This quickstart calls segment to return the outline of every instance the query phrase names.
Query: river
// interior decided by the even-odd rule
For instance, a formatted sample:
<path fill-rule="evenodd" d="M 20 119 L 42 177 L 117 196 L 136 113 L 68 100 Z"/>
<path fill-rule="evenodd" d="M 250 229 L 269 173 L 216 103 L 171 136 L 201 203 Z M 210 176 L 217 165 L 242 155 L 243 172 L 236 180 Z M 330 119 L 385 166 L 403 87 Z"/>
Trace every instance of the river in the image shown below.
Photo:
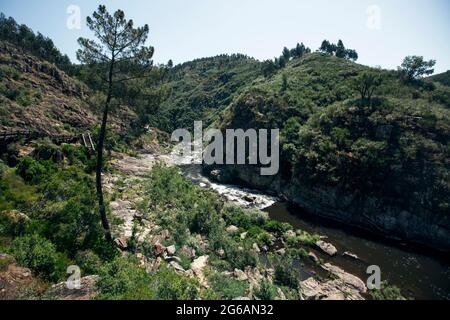
<path fill-rule="evenodd" d="M 418 248 L 403 245 L 394 241 L 383 239 L 342 225 L 338 225 L 322 219 L 311 217 L 299 208 L 281 201 L 276 198 L 257 191 L 243 188 L 238 186 L 217 184 L 202 174 L 201 166 L 195 165 L 186 165 L 181 167 L 184 174 L 190 180 L 204 188 L 209 188 L 214 190 L 225 199 L 244 207 L 261 209 L 269 213 L 270 218 L 282 222 L 288 222 L 296 228 L 325 237 L 327 242 L 332 243 L 338 250 L 338 255 L 331 257 L 313 249 L 314 253 L 326 262 L 336 265 L 348 272 L 358 276 L 362 279 L 368 279 L 366 272 L 368 266 L 375 265 L 380 266 L 382 280 L 401 288 L 403 295 L 408 298 L 422 300 L 450 300 L 450 258 Z M 358 260 L 343 255 L 346 251 L 358 256 Z"/>

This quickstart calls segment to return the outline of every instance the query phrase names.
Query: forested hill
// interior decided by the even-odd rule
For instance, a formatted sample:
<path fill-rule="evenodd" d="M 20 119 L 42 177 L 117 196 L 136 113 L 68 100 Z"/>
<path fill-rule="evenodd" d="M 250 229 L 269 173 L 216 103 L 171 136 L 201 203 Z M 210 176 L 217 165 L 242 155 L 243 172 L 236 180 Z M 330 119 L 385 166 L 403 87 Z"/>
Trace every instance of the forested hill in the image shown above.
<path fill-rule="evenodd" d="M 162 123 L 163 129 L 170 132 L 177 128 L 184 127 L 191 128 L 195 120 L 203 120 L 209 123 L 216 116 L 217 112 L 230 104 L 234 97 L 240 93 L 244 88 L 261 74 L 261 62 L 247 56 L 239 54 L 232 55 L 224 55 L 208 58 L 199 59 L 175 66 L 168 71 L 167 82 L 170 87 L 170 94 L 167 99 L 163 101 L 162 106 L 164 123 Z"/>
<path fill-rule="evenodd" d="M 281 128 L 281 172 L 276 178 L 266 179 L 254 175 L 251 167 L 223 167 L 220 177 L 226 182 L 242 183 L 281 194 L 313 213 L 354 225 L 375 229 L 379 232 L 443 248 L 450 248 L 449 238 L 450 232 L 450 169 L 449 165 L 450 153 L 450 89 L 438 82 L 431 82 L 418 79 L 407 79 L 402 71 L 392 71 L 369 68 L 341 58 L 320 53 L 314 53 L 291 61 L 274 75 L 256 82 L 239 95 L 222 114 L 216 125 L 226 128 Z"/>

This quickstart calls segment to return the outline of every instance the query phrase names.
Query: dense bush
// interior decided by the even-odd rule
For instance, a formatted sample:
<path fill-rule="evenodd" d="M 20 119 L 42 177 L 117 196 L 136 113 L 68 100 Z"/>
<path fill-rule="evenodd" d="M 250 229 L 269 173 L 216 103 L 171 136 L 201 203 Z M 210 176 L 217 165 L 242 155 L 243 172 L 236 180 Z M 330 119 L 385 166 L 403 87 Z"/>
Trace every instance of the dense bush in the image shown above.
<path fill-rule="evenodd" d="M 11 250 L 19 264 L 32 270 L 39 276 L 51 281 L 57 281 L 64 275 L 65 269 L 65 261 L 63 257 L 57 253 L 55 246 L 49 241 L 37 235 L 30 235 L 28 236 L 20 237 L 13 241 Z"/>
<path fill-rule="evenodd" d="M 41 181 L 48 173 L 51 166 L 50 162 L 46 161 L 37 161 L 30 157 L 31 156 L 26 156 L 20 161 L 17 167 L 17 172 L 25 181 L 30 182 L 37 183 Z"/>
<path fill-rule="evenodd" d="M 177 168 L 165 168 L 161 166 L 155 166 L 152 170 L 149 181 L 149 204 L 151 209 L 157 209 L 162 224 L 175 231 L 176 230 L 180 237 L 177 242 L 180 243 L 182 238 L 186 238 L 185 230 L 190 230 L 190 232 L 204 235 L 208 235 L 212 232 L 214 228 L 220 224 L 219 220 L 221 208 L 221 204 L 213 193 L 202 189 L 196 186 L 191 182 L 182 177 Z M 170 208 L 172 214 L 168 214 L 167 209 Z"/>
<path fill-rule="evenodd" d="M 390 285 L 386 282 L 383 282 L 380 290 L 372 290 L 369 292 L 371 297 L 375 300 L 384 300 L 388 301 L 399 300 L 405 300 L 405 299 L 402 294 L 400 289 L 398 287 Z"/>
<path fill-rule="evenodd" d="M 208 282 L 215 293 L 219 295 L 221 299 L 231 300 L 235 298 L 244 297 L 247 289 L 248 289 L 248 285 L 246 282 L 240 281 L 230 277 L 217 272 L 212 272 L 208 277 Z"/>
<path fill-rule="evenodd" d="M 260 287 L 256 290 L 254 294 L 259 300 L 268 301 L 274 300 L 277 294 L 277 290 L 275 286 L 268 281 L 266 280 L 262 280 L 264 281 L 261 281 Z"/>
<path fill-rule="evenodd" d="M 97 284 L 101 294 L 96 299 L 125 300 L 193 300 L 197 298 L 198 294 L 198 283 L 194 280 L 178 274 L 174 270 L 163 265 L 154 274 L 148 274 L 142 267 L 138 266 L 138 262 L 132 257 L 122 257 L 116 259 L 110 263 L 106 264 L 100 269 L 99 278 Z"/>
<path fill-rule="evenodd" d="M 285 286 L 293 289 L 297 289 L 299 284 L 298 276 L 296 271 L 293 267 L 293 263 L 291 259 L 287 257 L 276 256 L 273 260 L 275 267 L 274 279 L 274 283 L 281 286 Z"/>
<path fill-rule="evenodd" d="M 151 276 L 143 268 L 139 267 L 137 263 L 134 259 L 125 257 L 120 257 L 111 262 L 104 265 L 99 271 L 99 278 L 97 282 L 97 286 L 101 293 L 96 297 L 97 299 L 116 300 L 148 300 L 155 299 L 154 293 L 150 286 L 151 280 Z"/>

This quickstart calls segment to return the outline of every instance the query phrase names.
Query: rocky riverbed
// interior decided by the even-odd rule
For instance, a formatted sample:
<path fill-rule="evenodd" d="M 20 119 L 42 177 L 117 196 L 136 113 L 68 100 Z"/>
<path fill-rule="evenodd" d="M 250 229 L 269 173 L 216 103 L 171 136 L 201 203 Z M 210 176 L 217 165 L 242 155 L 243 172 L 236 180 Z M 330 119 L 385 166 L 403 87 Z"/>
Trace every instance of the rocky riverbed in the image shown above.
<path fill-rule="evenodd" d="M 164 260 L 178 272 L 197 278 L 203 286 L 209 287 L 203 271 L 208 268 L 208 256 L 197 256 L 196 251 L 188 247 L 177 248 L 173 246 L 165 247 L 162 243 L 169 238 L 169 230 L 163 230 L 150 218 L 144 218 L 138 208 L 140 203 L 145 195 L 143 186 L 149 172 L 155 164 L 162 163 L 168 166 L 175 166 L 172 155 L 165 153 L 144 153 L 134 157 L 116 153 L 112 162 L 113 173 L 105 174 L 104 179 L 105 189 L 111 197 L 110 205 L 113 215 L 118 222 L 113 223 L 113 232 L 117 245 L 126 252 L 129 240 L 133 236 L 139 241 L 149 241 L 154 247 L 157 258 L 149 260 L 141 254 L 137 254 L 142 264 L 149 272 L 155 271 Z M 310 268 L 303 270 L 303 266 L 296 264 L 302 274 L 299 294 L 302 299 L 357 300 L 364 299 L 367 289 L 364 281 L 334 265 L 322 263 L 313 252 L 310 252 Z M 201 174 L 201 167 L 190 164 L 185 164 L 179 167 L 186 177 L 203 188 L 209 188 L 217 192 L 224 200 L 246 208 L 263 209 L 276 203 L 278 199 L 253 190 L 240 188 L 236 186 L 213 183 Z M 247 268 L 243 270 L 230 270 L 226 275 L 242 281 L 248 282 L 250 289 L 247 297 L 235 297 L 242 299 L 253 299 L 252 293 L 260 284 L 263 277 L 272 282 L 274 270 L 267 267 Z M 317 242 L 316 249 L 325 254 L 332 256 L 336 254 L 336 250 L 333 245 L 322 240 Z M 193 261 L 188 269 L 183 268 L 177 255 L 179 251 L 191 257 Z M 277 250 L 277 254 L 285 254 L 282 239 L 275 239 L 279 245 L 272 250 Z M 262 254 L 272 249 L 266 248 L 260 248 L 255 244 L 253 249 L 257 252 Z M 277 299 L 287 299 L 281 291 L 277 293 Z M 230 226 L 228 232 L 236 232 Z M 207 241 L 199 237 L 199 243 Z M 240 236 L 245 238 L 245 233 Z"/>

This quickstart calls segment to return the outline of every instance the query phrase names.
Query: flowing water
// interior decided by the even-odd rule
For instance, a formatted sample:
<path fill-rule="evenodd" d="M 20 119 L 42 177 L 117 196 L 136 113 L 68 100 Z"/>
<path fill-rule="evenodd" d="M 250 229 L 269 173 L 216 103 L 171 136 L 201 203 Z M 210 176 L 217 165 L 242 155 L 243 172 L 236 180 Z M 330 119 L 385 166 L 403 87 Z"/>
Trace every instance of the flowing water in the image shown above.
<path fill-rule="evenodd" d="M 300 209 L 294 206 L 279 202 L 266 209 L 272 219 L 290 223 L 296 228 L 328 237 L 326 241 L 332 243 L 338 250 L 339 254 L 333 258 L 327 257 L 319 253 L 320 257 L 363 279 L 369 278 L 366 272 L 368 266 L 375 265 L 380 267 L 382 274 L 382 280 L 386 280 L 391 284 L 398 286 L 406 297 L 416 299 L 450 299 L 450 258 L 435 254 L 428 253 L 422 249 L 403 246 L 397 243 L 372 236 L 332 223 L 307 215 Z M 357 255 L 359 260 L 342 256 L 343 252 L 350 252 Z"/>
<path fill-rule="evenodd" d="M 382 280 L 399 287 L 407 298 L 416 299 L 437 299 L 450 300 L 450 258 L 420 249 L 408 247 L 392 241 L 384 240 L 350 228 L 307 215 L 304 211 L 294 206 L 281 202 L 276 198 L 269 196 L 257 191 L 230 185 L 222 185 L 213 182 L 202 174 L 201 166 L 195 165 L 186 165 L 181 167 L 184 174 L 187 178 L 204 188 L 210 188 L 214 190 L 227 200 L 248 208 L 264 209 L 272 219 L 283 222 L 288 222 L 296 228 L 323 236 L 338 249 L 339 254 L 334 257 L 329 257 L 318 251 L 312 250 L 318 256 L 325 261 L 338 266 L 348 272 L 358 276 L 363 280 L 368 278 L 366 271 L 368 266 L 375 265 L 380 266 Z M 358 255 L 358 259 L 351 258 L 342 254 L 348 252 Z"/>

